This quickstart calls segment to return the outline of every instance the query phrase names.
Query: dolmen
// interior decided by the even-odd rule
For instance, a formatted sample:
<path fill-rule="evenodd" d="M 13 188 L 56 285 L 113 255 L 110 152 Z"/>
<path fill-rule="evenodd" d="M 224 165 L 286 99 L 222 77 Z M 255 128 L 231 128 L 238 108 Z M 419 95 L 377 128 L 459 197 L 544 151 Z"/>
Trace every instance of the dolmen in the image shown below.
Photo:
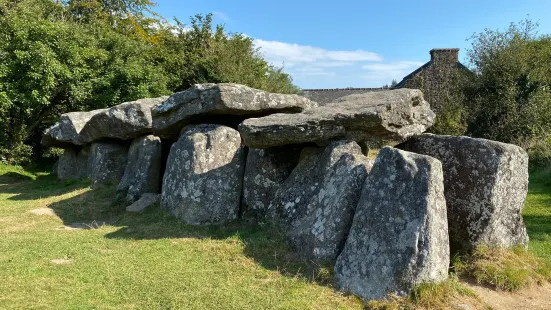
<path fill-rule="evenodd" d="M 404 296 L 421 283 L 447 280 L 451 254 L 471 251 L 478 246 L 505 247 L 526 246 L 528 239 L 521 214 L 527 192 L 528 176 L 528 157 L 522 149 L 514 145 L 468 137 L 442 136 L 423 133 L 434 123 L 435 115 L 419 90 L 399 89 L 347 96 L 323 107 L 296 94 L 275 94 L 236 84 L 197 84 L 187 90 L 164 97 L 143 99 L 89 112 L 73 112 L 61 115 L 59 122 L 45 131 L 42 142 L 46 146 L 65 149 L 55 168 L 58 179 L 89 178 L 94 189 L 110 184 L 117 187 L 117 196 L 128 206 L 127 211 L 140 212 L 153 205 L 191 225 L 220 225 L 238 220 L 267 224 L 284 232 L 288 243 L 298 255 L 309 262 L 334 265 L 336 287 L 367 300 L 383 298 L 389 294 Z M 383 147 L 375 159 L 367 157 L 365 145 L 392 145 Z"/>

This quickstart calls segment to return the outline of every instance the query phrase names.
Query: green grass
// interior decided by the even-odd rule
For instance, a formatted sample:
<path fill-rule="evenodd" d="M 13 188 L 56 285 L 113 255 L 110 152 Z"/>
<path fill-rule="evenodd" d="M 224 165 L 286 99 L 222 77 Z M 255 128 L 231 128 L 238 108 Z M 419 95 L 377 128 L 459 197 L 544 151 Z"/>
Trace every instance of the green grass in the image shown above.
<path fill-rule="evenodd" d="M 256 227 L 234 224 L 218 227 L 197 228 L 185 225 L 154 207 L 143 214 L 128 214 L 112 203 L 113 189 L 91 191 L 85 182 L 58 182 L 46 173 L 33 173 L 21 169 L 0 165 L 0 309 L 93 309 L 257 309 L 270 308 L 293 309 L 360 309 L 363 305 L 357 298 L 340 294 L 329 286 L 328 269 L 309 270 L 306 263 L 295 258 L 285 244 L 283 236 L 269 227 Z M 106 223 L 98 229 L 84 230 L 67 230 L 63 226 L 75 223 L 93 223 Z M 28 212 L 38 208 L 51 208 L 57 216 L 37 215 Z M 65 264 L 52 263 L 57 259 L 64 259 Z"/>
<path fill-rule="evenodd" d="M 262 309 L 269 308 L 292 309 L 359 309 L 365 306 L 356 297 L 343 295 L 331 287 L 331 268 L 308 269 L 308 264 L 296 258 L 285 244 L 283 235 L 273 229 L 236 223 L 219 227 L 191 227 L 160 211 L 158 207 L 150 208 L 143 214 L 129 214 L 113 202 L 114 192 L 112 188 L 92 191 L 86 182 L 59 182 L 47 173 L 0 165 L 0 309 L 96 309 Z M 530 237 L 529 252 L 538 257 L 538 262 L 545 262 L 539 274 L 545 274 L 551 261 L 551 169 L 531 173 L 530 190 L 524 211 L 525 220 Z M 454 298 L 474 298 L 469 290 L 465 289 L 456 277 L 441 284 L 424 284 L 416 288 L 408 299 L 398 299 L 366 305 L 376 309 L 396 309 L 437 308 Z M 100 228 L 87 230 L 69 230 L 64 227 L 73 223 L 100 224 Z M 40 208 L 50 208 L 56 215 L 35 215 L 29 211 Z M 480 270 L 488 271 L 494 267 L 485 267 Z M 53 263 L 60 258 L 64 264 Z"/>

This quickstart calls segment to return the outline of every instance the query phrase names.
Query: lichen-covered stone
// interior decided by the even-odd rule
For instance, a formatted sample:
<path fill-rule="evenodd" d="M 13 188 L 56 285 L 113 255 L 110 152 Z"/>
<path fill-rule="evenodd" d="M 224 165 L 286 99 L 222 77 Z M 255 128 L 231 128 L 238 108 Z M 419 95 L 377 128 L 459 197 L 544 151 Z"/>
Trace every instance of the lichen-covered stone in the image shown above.
<path fill-rule="evenodd" d="M 161 208 L 192 225 L 219 224 L 237 219 L 239 210 L 245 164 L 245 155 L 240 136 L 236 130 L 228 127 L 219 125 L 204 124 L 185 127 L 182 131 L 179 140 L 172 145 L 168 159 L 163 181 L 161 201 Z"/>
<path fill-rule="evenodd" d="M 124 144 L 120 144 L 112 142 L 97 142 L 91 144 L 91 150 L 88 165 L 88 170 L 92 188 L 98 188 L 108 184 L 118 184 L 123 176 L 127 162 L 128 146 Z"/>
<path fill-rule="evenodd" d="M 318 192 L 324 179 L 325 175 L 338 160 L 345 154 L 356 154 L 361 151 L 359 147 L 356 143 L 349 141 L 336 141 L 325 147 L 307 147 L 302 150 L 298 164 L 277 191 L 269 206 L 269 215 L 276 224 L 286 230 L 290 228 L 293 222 L 298 218 L 302 218 L 307 215 L 308 206 L 311 200 Z"/>
<path fill-rule="evenodd" d="M 339 159 L 328 162 L 324 171 L 320 171 L 321 175 L 319 188 L 307 204 L 305 216 L 295 218 L 286 234 L 287 240 L 297 251 L 300 255 L 310 260 L 323 261 L 334 261 L 342 249 L 346 240 L 365 180 L 373 164 L 373 160 L 369 159 L 361 154 L 361 149 L 353 142 L 341 142 L 342 144 L 352 146 L 345 152 L 332 152 L 335 157 L 341 155 Z"/>
<path fill-rule="evenodd" d="M 275 94 L 255 89 L 242 85 L 226 83 L 220 84 L 197 84 L 184 91 L 173 94 L 161 105 L 153 109 L 153 125 L 155 134 L 164 137 L 171 137 L 177 134 L 182 127 L 202 117 L 213 115 L 231 115 L 247 116 L 251 117 L 279 112 L 299 112 L 318 105 L 308 99 L 294 94 Z"/>
<path fill-rule="evenodd" d="M 127 140 L 152 132 L 152 122 L 151 109 L 155 106 L 160 104 L 169 97 L 164 97 L 140 99 L 135 101 L 123 103 L 109 108 L 96 110 L 85 112 L 72 112 L 61 115 L 60 122 L 47 129 L 42 139 L 42 144 L 47 147 L 66 147 L 70 144 L 81 145 L 108 138 Z"/>
<path fill-rule="evenodd" d="M 431 111 L 430 106 L 424 99 L 421 90 L 399 89 L 343 97 L 338 101 L 325 106 L 313 108 L 297 114 L 274 114 L 264 117 L 247 119 L 239 125 L 239 130 L 246 145 L 253 148 L 265 148 L 290 144 L 307 143 L 312 142 L 324 145 L 327 141 L 347 138 L 355 141 L 384 140 L 393 140 L 400 141 L 413 135 L 422 133 L 434 123 L 435 114 Z"/>
<path fill-rule="evenodd" d="M 341 290 L 352 292 L 367 300 L 384 298 L 388 294 L 407 295 L 415 284 L 443 281 L 447 278 L 450 259 L 442 168 L 441 162 L 428 156 L 410 153 L 385 146 L 379 154 L 365 184 L 344 249 L 337 259 L 335 267 L 335 275 L 337 284 Z"/>
<path fill-rule="evenodd" d="M 90 153 L 90 148 L 87 146 L 80 148 L 76 147 L 70 148 L 65 149 L 63 154 L 60 157 L 55 166 L 55 173 L 58 180 L 62 180 L 81 179 L 88 177 L 88 164 Z"/>
<path fill-rule="evenodd" d="M 301 148 L 297 146 L 291 146 L 287 147 L 280 147 L 265 149 L 249 149 L 247 157 L 244 178 L 242 208 L 241 206 L 242 218 L 262 219 L 267 216 L 268 207 L 278 189 L 287 178 L 298 163 Z"/>
<path fill-rule="evenodd" d="M 161 178 L 162 152 L 161 139 L 152 135 L 148 135 L 134 139 L 130 146 L 128 154 L 128 162 L 126 166 L 124 174 L 117 188 L 118 195 L 124 198 L 127 202 L 131 203 L 137 200 L 145 193 L 160 193 Z"/>
<path fill-rule="evenodd" d="M 448 210 L 448 215 L 450 238 L 453 250 L 470 250 L 479 245 L 483 245 L 495 247 L 511 247 L 517 245 L 525 245 L 529 242 L 521 213 L 528 190 L 528 157 L 525 151 L 517 146 L 483 139 L 425 134 L 413 138 L 397 146 L 402 149 L 434 157 L 442 161 L 444 169 L 445 192 Z"/>

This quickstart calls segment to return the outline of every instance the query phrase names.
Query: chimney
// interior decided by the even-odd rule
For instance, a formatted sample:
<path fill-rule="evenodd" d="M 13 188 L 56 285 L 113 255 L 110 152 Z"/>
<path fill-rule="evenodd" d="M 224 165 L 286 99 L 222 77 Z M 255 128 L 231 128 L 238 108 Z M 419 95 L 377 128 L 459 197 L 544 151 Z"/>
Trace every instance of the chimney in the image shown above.
<path fill-rule="evenodd" d="M 438 63 L 450 63 L 454 64 L 458 62 L 459 60 L 458 58 L 459 48 L 436 48 L 431 50 L 430 49 L 431 61 L 431 62 Z"/>

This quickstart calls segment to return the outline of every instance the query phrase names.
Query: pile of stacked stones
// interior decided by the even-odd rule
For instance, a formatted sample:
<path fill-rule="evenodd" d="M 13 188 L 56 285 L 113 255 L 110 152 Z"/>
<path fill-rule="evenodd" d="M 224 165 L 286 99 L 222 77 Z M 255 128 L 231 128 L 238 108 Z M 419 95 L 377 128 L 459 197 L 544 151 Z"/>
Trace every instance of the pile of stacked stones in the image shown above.
<path fill-rule="evenodd" d="M 322 107 L 298 95 L 273 94 L 236 84 L 201 84 L 171 96 L 124 103 L 108 109 L 63 114 L 59 123 L 45 131 L 43 144 L 66 149 L 54 169 L 59 179 L 89 177 L 94 188 L 109 182 L 118 184 L 117 191 L 128 203 L 160 201 L 161 208 L 191 225 L 221 224 L 241 218 L 269 221 L 283 229 L 290 244 L 306 259 L 335 263 L 336 284 L 343 290 L 354 293 L 367 300 L 381 298 L 390 293 L 407 295 L 417 283 L 442 281 L 447 278 L 451 252 L 471 250 L 478 245 L 505 247 L 527 244 L 528 239 L 521 215 L 528 184 L 527 154 L 517 146 L 481 139 L 423 134 L 433 123 L 435 115 L 419 90 L 402 89 L 348 96 Z M 367 158 L 365 146 L 376 141 L 404 141 L 394 147 L 383 147 L 375 161 Z"/>

